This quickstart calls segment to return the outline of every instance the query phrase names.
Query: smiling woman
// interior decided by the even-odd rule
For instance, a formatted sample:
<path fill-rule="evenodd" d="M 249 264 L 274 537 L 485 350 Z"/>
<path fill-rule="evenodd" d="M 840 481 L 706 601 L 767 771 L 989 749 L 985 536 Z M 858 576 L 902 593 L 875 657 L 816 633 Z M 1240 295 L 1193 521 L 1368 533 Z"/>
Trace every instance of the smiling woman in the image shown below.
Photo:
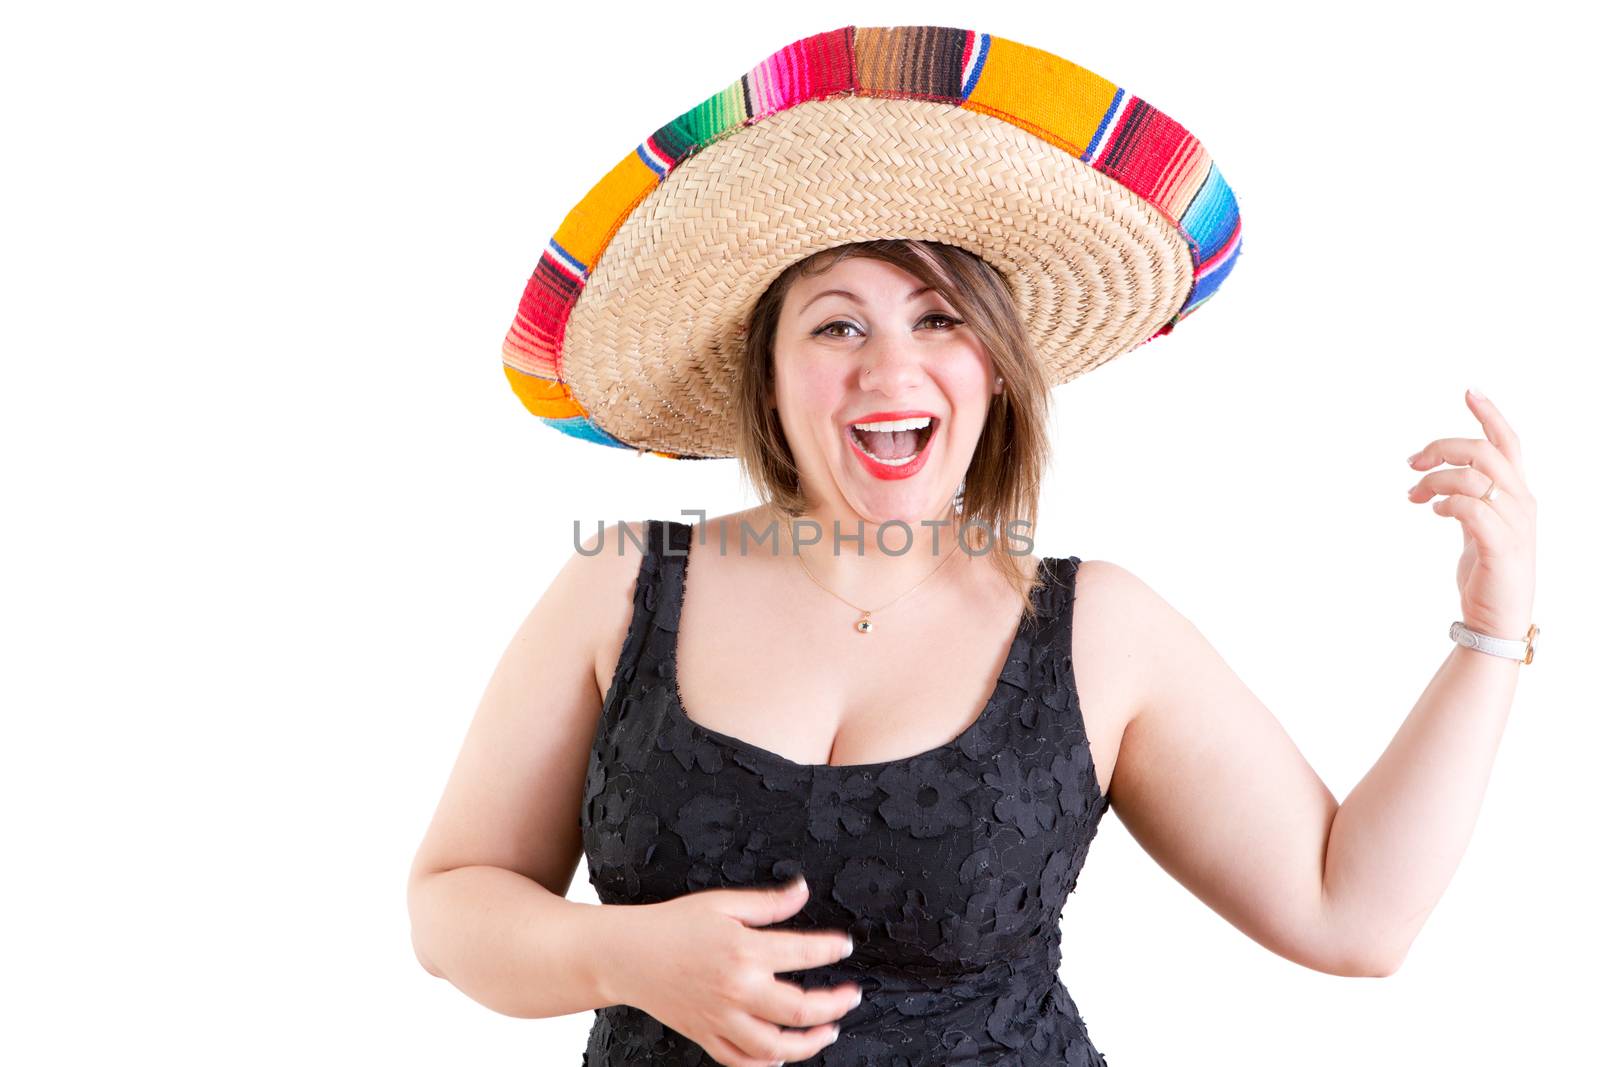
<path fill-rule="evenodd" d="M 817 497 L 804 486 L 796 450 L 815 448 L 799 427 L 811 410 L 837 419 L 845 443 L 855 440 L 849 429 L 862 421 L 928 418 L 932 429 L 916 443 L 920 449 L 940 435 L 954 461 L 934 479 L 910 479 L 924 469 L 930 453 L 921 450 L 914 465 L 874 470 L 868 442 L 866 473 L 874 478 L 907 479 L 908 493 L 897 501 L 907 514 L 931 514 L 950 502 L 973 527 L 976 542 L 1013 521 L 1033 527 L 1047 464 L 1049 386 L 1006 281 L 982 259 L 959 247 L 919 240 L 887 239 L 836 246 L 797 261 L 782 272 L 754 303 L 745 332 L 746 344 L 735 389 L 736 454 L 747 479 L 777 512 L 792 518 L 804 514 Z M 957 412 L 839 412 L 846 376 L 893 373 L 894 350 L 903 343 L 908 357 L 927 364 L 945 396 L 966 394 L 972 402 Z M 995 566 L 1032 612 L 1024 555 L 995 551 Z M 845 485 L 856 481 L 850 456 L 832 454 Z M 795 400 L 787 415 L 789 435 L 779 403 L 781 377 Z M 929 318 L 958 324 L 936 328 L 925 324 Z M 841 322 L 854 331 L 828 335 Z M 823 432 L 823 453 L 836 435 Z M 874 511 L 856 494 L 863 513 Z M 885 346 L 890 367 L 880 365 Z"/>
<path fill-rule="evenodd" d="M 573 557 L 505 655 L 418 859 L 412 887 L 417 953 L 425 966 L 513 1015 L 595 1011 L 586 1064 L 867 1064 L 1104 1067 L 1082 1014 L 1061 980 L 1061 913 L 1112 798 L 1113 771 L 1135 823 L 1198 841 L 1193 815 L 1141 783 L 1184 773 L 1181 760 L 1123 762 L 1177 736 L 1182 717 L 1150 716 L 1159 728 L 1131 728 L 1163 661 L 1138 644 L 1151 626 L 1192 650 L 1161 604 L 1111 564 L 1018 551 L 1014 532 L 1032 533 L 1047 463 L 1050 390 L 1171 331 L 1218 290 L 1242 248 L 1233 192 L 1199 141 L 1169 116 L 1105 78 L 1047 52 L 980 32 L 940 27 L 846 27 L 788 44 L 722 92 L 649 134 L 570 211 L 540 259 L 501 351 L 506 377 L 529 412 L 572 438 L 672 459 L 736 458 L 762 504 L 697 526 L 651 519 L 602 532 Z M 1244 926 L 1319 964 L 1333 959 L 1300 862 L 1254 879 Z M 1323 798 L 1281 745 L 1263 758 L 1299 791 L 1286 854 L 1301 858 L 1321 842 Z M 563 899 L 580 856 L 602 904 L 595 910 Z M 833 533 L 832 543 L 801 539 L 802 522 Z"/>

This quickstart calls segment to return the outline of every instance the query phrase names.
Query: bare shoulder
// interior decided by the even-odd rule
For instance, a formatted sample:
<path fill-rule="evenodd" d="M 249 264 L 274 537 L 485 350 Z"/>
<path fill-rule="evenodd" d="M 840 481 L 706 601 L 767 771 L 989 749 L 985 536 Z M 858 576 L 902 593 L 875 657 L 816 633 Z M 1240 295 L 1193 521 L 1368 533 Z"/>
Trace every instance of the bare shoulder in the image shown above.
<path fill-rule="evenodd" d="M 1156 635 L 1183 618 L 1136 574 L 1109 560 L 1091 559 L 1080 561 L 1075 578 L 1071 650 L 1074 675 L 1092 751 L 1104 792 L 1116 798 L 1110 787 L 1125 733 L 1146 700 L 1152 648 L 1161 642 Z"/>
<path fill-rule="evenodd" d="M 631 619 L 635 589 L 649 526 L 646 520 L 607 522 L 576 545 L 534 612 L 545 614 L 547 623 L 557 625 L 565 632 L 566 640 L 581 649 L 595 679 L 595 697 L 604 699 L 610 668 L 614 666 Z"/>
<path fill-rule="evenodd" d="M 1171 635 L 1176 629 L 1188 626 L 1190 622 L 1140 577 L 1119 564 L 1107 560 L 1094 559 L 1081 561 L 1075 581 L 1073 624 L 1073 648 L 1075 662 L 1080 654 L 1099 663 L 1114 664 L 1123 668 L 1107 673 L 1118 678 L 1127 678 L 1138 668 L 1149 665 L 1149 656 L 1158 649 L 1158 635 Z"/>

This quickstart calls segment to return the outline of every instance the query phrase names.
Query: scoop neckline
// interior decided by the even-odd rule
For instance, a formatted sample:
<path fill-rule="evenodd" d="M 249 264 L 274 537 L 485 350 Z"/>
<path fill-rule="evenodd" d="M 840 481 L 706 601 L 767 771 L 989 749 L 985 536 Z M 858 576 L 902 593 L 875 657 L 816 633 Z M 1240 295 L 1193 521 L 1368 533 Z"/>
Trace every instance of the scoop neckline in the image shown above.
<path fill-rule="evenodd" d="M 866 772 L 910 765 L 959 748 L 985 727 L 1000 705 L 1007 667 L 1018 653 L 1025 638 L 1041 617 L 1038 610 L 1031 616 L 1025 611 L 1021 613 L 992 689 L 979 715 L 956 737 L 935 747 L 907 756 L 884 761 L 840 764 L 799 762 L 753 743 L 702 724 L 688 714 L 678 682 L 679 648 L 683 626 L 683 610 L 689 560 L 692 554 L 694 525 L 671 521 L 671 525 L 687 528 L 689 534 L 683 554 L 675 556 L 679 561 L 669 594 L 676 598 L 676 625 L 666 652 L 670 666 L 670 698 L 667 709 L 681 724 L 727 747 L 788 770 L 817 773 L 836 772 Z M 1035 609 L 1042 609 L 1039 596 L 1055 579 L 1056 557 L 1040 557 L 1035 573 L 1044 575 L 1046 580 L 1030 589 L 1029 600 Z"/>

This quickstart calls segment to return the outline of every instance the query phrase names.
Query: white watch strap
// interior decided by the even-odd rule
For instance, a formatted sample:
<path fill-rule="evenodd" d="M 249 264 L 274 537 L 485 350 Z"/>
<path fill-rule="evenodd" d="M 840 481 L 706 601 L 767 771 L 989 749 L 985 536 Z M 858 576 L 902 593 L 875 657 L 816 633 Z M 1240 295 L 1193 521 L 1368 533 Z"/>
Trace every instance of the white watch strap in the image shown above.
<path fill-rule="evenodd" d="M 1461 621 L 1454 621 L 1450 628 L 1450 635 L 1458 644 L 1494 655 L 1523 660 L 1527 659 L 1528 645 L 1527 639 L 1510 639 L 1491 636 L 1471 630 Z"/>

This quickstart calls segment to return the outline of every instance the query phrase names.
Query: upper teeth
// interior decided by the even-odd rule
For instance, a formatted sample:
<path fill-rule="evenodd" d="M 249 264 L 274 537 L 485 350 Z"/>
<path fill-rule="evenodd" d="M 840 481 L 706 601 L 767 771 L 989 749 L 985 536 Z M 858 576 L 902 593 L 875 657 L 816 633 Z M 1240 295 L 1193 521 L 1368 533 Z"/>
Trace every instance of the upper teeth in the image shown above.
<path fill-rule="evenodd" d="M 923 416 L 876 422 L 866 422 L 851 424 L 858 429 L 882 432 L 900 431 L 925 428 L 931 425 L 931 417 Z"/>

